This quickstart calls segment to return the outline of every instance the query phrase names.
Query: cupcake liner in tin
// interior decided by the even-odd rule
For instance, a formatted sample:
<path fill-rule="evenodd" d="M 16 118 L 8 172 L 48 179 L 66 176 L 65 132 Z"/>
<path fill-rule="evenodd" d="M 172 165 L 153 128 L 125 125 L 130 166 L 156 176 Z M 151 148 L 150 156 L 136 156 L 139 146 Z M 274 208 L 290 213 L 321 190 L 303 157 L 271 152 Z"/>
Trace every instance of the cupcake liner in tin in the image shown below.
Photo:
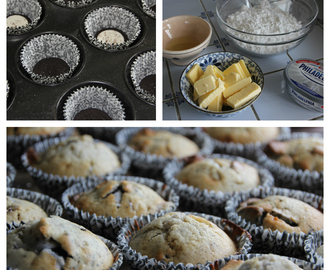
<path fill-rule="evenodd" d="M 324 267 L 324 259 L 323 254 L 318 254 L 317 249 L 322 246 L 324 245 L 324 234 L 323 230 L 319 230 L 321 231 L 312 231 L 308 233 L 305 242 L 304 240 L 304 245 L 305 259 L 308 261 L 320 266 Z"/>
<path fill-rule="evenodd" d="M 69 197 L 92 189 L 102 182 L 111 180 L 124 181 L 122 180 L 133 181 L 148 186 L 159 194 L 163 198 L 167 201 L 170 201 L 174 203 L 174 207 L 170 211 L 175 211 L 179 203 L 179 198 L 171 188 L 158 181 L 152 179 L 130 176 L 107 176 L 107 177 L 94 181 L 89 181 L 75 184 L 65 191 L 62 196 L 62 203 L 66 212 L 71 220 L 84 226 L 94 232 L 104 236 L 110 239 L 116 239 L 118 233 L 120 229 L 128 220 L 132 220 L 134 218 L 125 218 L 109 216 L 107 217 L 103 216 L 99 216 L 80 210 L 72 205 L 69 200 Z M 170 212 L 162 210 L 158 213 Z M 140 218 L 144 217 L 143 214 Z"/>
<path fill-rule="evenodd" d="M 144 226 L 162 215 L 150 215 L 130 221 L 123 226 L 120 231 L 117 238 L 117 243 L 121 250 L 125 258 L 132 269 L 146 270 L 147 269 L 165 269 L 170 270 L 177 269 L 186 270 L 209 269 L 213 262 L 207 262 L 204 264 L 199 263 L 195 265 L 189 263 L 185 265 L 181 263 L 175 265 L 172 261 L 168 264 L 163 261 L 158 261 L 154 258 L 148 258 L 147 256 L 143 256 L 138 252 L 130 247 L 129 243 L 134 234 Z M 190 214 L 200 216 L 214 223 L 228 234 L 229 237 L 233 239 L 237 247 L 237 254 L 247 254 L 250 250 L 252 245 L 250 235 L 245 231 L 228 221 L 219 217 L 193 212 L 185 212 L 186 214 Z"/>
<path fill-rule="evenodd" d="M 253 241 L 253 252 L 258 253 L 271 253 L 295 257 L 303 259 L 304 250 L 303 249 L 304 242 L 306 238 L 306 234 L 301 232 L 299 234 L 295 232 L 292 233 L 269 230 L 247 221 L 236 213 L 236 210 L 239 204 L 250 198 L 264 198 L 268 196 L 277 195 L 286 196 L 300 200 L 323 212 L 323 198 L 314 194 L 296 190 L 272 187 L 264 187 L 262 188 L 256 188 L 249 191 L 236 194 L 230 199 L 226 203 L 225 209 L 228 219 L 238 225 L 245 230 L 246 230 L 252 235 Z"/>
<path fill-rule="evenodd" d="M 81 87 L 73 92 L 67 99 L 64 106 L 64 120 L 75 120 L 78 113 L 84 110 L 96 109 L 107 115 L 107 118 L 102 115 L 102 119 L 106 120 L 109 116 L 109 120 L 125 120 L 125 110 L 120 100 L 112 93 L 107 89 L 98 86 L 94 86 L 90 85 L 90 86 Z M 96 113 L 96 117 L 99 117 L 98 113 Z M 83 120 L 89 120 L 88 118 Z"/>
<path fill-rule="evenodd" d="M 6 183 L 7 187 L 10 187 L 14 181 L 16 176 L 17 171 L 16 170 L 14 166 L 10 163 L 7 162 L 7 181 Z"/>
<path fill-rule="evenodd" d="M 27 19 L 27 21 L 28 21 L 26 25 L 18 26 L 13 26 L 9 27 L 7 23 L 7 34 L 21 34 L 31 30 L 35 28 L 40 20 L 42 13 L 42 7 L 38 1 L 36 0 L 7 0 L 7 19 L 9 16 L 16 15 L 20 15 Z"/>
<path fill-rule="evenodd" d="M 24 168 L 21 161 L 21 157 L 24 153 L 26 149 L 38 142 L 41 141 L 51 138 L 58 137 L 64 137 L 66 138 L 72 135 L 75 129 L 71 127 L 67 127 L 62 131 L 58 133 L 56 133 L 45 135 L 7 135 L 7 159 L 17 170 L 21 170 L 24 169 Z"/>
<path fill-rule="evenodd" d="M 60 6 L 70 8 L 80 8 L 85 7 L 94 3 L 97 0 L 49 0 L 52 2 Z"/>
<path fill-rule="evenodd" d="M 153 18 L 156 18 L 156 0 L 138 0 L 140 1 L 142 6 L 142 10 L 149 16 Z"/>
<path fill-rule="evenodd" d="M 272 159 L 268 157 L 266 153 L 263 151 L 265 144 L 257 150 L 257 162 L 264 166 L 265 168 L 269 169 L 274 176 L 275 180 L 275 186 L 291 189 L 295 189 L 309 192 L 314 193 L 320 196 L 323 196 L 323 172 L 319 172 L 306 170 L 304 171 L 300 169 L 299 170 L 287 167 Z M 278 138 L 279 141 L 286 141 L 291 139 L 302 138 L 314 137 L 318 138 L 322 136 L 318 133 L 311 133 L 299 132 L 295 133 L 283 135 Z"/>
<path fill-rule="evenodd" d="M 44 194 L 28 190 L 21 189 L 15 188 L 7 188 L 7 196 L 8 196 L 29 201 L 39 206 L 45 211 L 48 216 L 53 215 L 59 216 L 61 217 L 63 212 L 63 208 L 61 204 L 56 200 Z M 14 229 L 21 226 L 21 225 L 26 224 L 23 222 L 19 223 L 13 222 L 11 223 L 7 223 L 7 231 Z"/>
<path fill-rule="evenodd" d="M 57 34 L 43 34 L 33 38 L 26 43 L 21 50 L 20 59 L 22 65 L 25 70 L 29 75 L 33 81 L 42 84 L 54 84 L 62 82 L 70 78 L 77 67 L 80 61 L 80 52 L 78 47 L 73 40 L 65 36 Z M 46 76 L 37 74 L 33 71 L 35 66 L 39 61 L 48 58 L 55 58 L 63 60 L 69 67 L 69 71 L 59 75 L 53 76 Z"/>
<path fill-rule="evenodd" d="M 148 176 L 153 175 L 151 177 L 162 178 L 162 171 L 166 164 L 170 161 L 179 159 L 175 157 L 171 158 L 143 153 L 135 150 L 131 147 L 128 144 L 130 140 L 139 130 L 144 128 L 124 128 L 116 134 L 116 139 L 117 145 L 121 148 L 131 157 L 132 161 L 132 165 L 137 168 L 137 173 Z M 195 142 L 199 147 L 201 151 L 197 154 L 203 155 L 212 153 L 213 149 L 213 145 L 211 140 L 202 134 L 190 129 L 186 128 L 167 128 L 153 127 L 150 129 L 159 130 L 166 130 L 175 133 L 180 134 L 189 138 Z"/>
<path fill-rule="evenodd" d="M 31 166 L 29 161 L 28 152 L 25 152 L 21 157 L 23 166 L 24 166 L 27 172 L 34 180 L 37 186 L 45 193 L 59 200 L 64 191 L 69 187 L 76 183 L 88 181 L 88 179 L 96 179 L 92 176 L 88 177 L 63 176 L 55 175 L 46 173 L 41 170 Z M 130 158 L 117 147 L 116 146 L 106 142 L 104 142 L 110 149 L 116 153 L 120 160 L 121 164 L 120 168 L 111 173 L 111 175 L 122 175 L 126 174 L 130 166 L 131 161 Z M 33 151 L 37 154 L 41 153 L 45 151 L 54 144 L 57 144 L 66 139 L 67 138 L 53 138 L 36 143 L 32 147 Z"/>
<path fill-rule="evenodd" d="M 94 10 L 89 13 L 86 17 L 84 21 L 84 30 L 90 43 L 97 47 L 101 49 L 108 50 L 122 50 L 126 49 L 132 45 L 138 38 L 141 32 L 141 23 L 137 16 L 132 12 L 125 7 L 115 6 L 106 6 Z M 125 38 L 124 42 L 116 43 L 104 42 L 96 37 L 101 32 L 108 29 L 117 31 Z"/>
<path fill-rule="evenodd" d="M 181 171 L 185 165 L 184 161 L 175 161 L 167 163 L 163 171 L 165 183 L 173 188 L 180 198 L 180 210 L 185 211 L 191 211 L 207 213 L 217 216 L 225 217 L 226 213 L 224 209 L 226 201 L 230 199 L 236 192 L 233 193 L 227 192 L 202 190 L 182 183 L 174 177 L 175 175 Z M 274 179 L 271 173 L 260 165 L 243 157 L 215 154 L 205 156 L 205 158 L 223 158 L 240 161 L 250 165 L 257 169 L 260 177 L 260 186 L 269 187 L 274 186 Z"/>
<path fill-rule="evenodd" d="M 220 269 L 224 267 L 230 260 L 237 260 L 246 261 L 250 259 L 261 256 L 266 254 L 250 253 L 248 254 L 234 255 L 226 258 L 224 259 L 218 260 L 211 265 L 208 269 L 209 270 Z M 323 268 L 317 265 L 307 261 L 291 257 L 284 256 L 280 256 L 287 259 L 291 261 L 304 270 L 322 270 Z"/>
<path fill-rule="evenodd" d="M 6 97 L 7 99 L 10 91 L 10 86 L 8 80 L 6 82 Z"/>
<path fill-rule="evenodd" d="M 148 51 L 143 53 L 136 57 L 131 66 L 130 75 L 131 75 L 131 79 L 133 83 L 136 94 L 142 99 L 155 105 L 156 93 L 156 51 Z"/>

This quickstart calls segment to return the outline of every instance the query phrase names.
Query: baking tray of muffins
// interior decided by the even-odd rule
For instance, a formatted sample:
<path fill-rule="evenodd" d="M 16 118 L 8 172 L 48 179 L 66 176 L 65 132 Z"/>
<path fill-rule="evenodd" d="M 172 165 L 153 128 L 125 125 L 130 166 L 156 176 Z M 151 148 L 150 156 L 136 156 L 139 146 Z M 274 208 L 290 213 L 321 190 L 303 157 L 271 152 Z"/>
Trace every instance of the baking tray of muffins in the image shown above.
<path fill-rule="evenodd" d="M 155 61 L 156 33 L 155 29 L 156 17 L 155 8 L 156 0 L 44 0 L 7 0 L 7 120 L 155 120 Z"/>

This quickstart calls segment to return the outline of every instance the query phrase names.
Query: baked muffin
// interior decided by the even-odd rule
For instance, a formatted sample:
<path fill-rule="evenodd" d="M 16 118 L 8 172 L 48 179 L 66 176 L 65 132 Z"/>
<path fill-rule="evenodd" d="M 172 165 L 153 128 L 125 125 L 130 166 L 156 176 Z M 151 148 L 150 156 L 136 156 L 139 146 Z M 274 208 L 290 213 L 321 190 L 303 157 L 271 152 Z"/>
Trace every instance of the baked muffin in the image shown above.
<path fill-rule="evenodd" d="M 56 216 L 52 216 L 47 218 L 42 218 L 38 221 L 31 222 L 17 229 L 10 232 L 7 236 L 7 267 L 30 270 L 31 269 L 86 269 L 101 270 L 109 269 L 113 263 L 114 259 L 113 255 L 105 244 L 100 238 L 81 226 Z"/>
<path fill-rule="evenodd" d="M 128 145 L 134 149 L 134 150 L 148 154 L 153 154 L 169 158 L 176 157 L 180 158 L 190 156 L 197 154 L 200 150 L 198 146 L 195 142 L 180 134 L 173 133 L 169 131 L 165 130 L 157 130 L 146 128 L 139 131 L 132 137 L 128 143 Z"/>
<path fill-rule="evenodd" d="M 279 136 L 281 131 L 279 127 L 204 127 L 203 130 L 210 136 L 218 141 L 227 142 L 239 143 L 244 144 L 262 142 L 266 142 L 274 139 Z"/>
<path fill-rule="evenodd" d="M 139 230 L 132 238 L 129 244 L 131 248 L 144 255 L 148 256 L 148 258 L 154 258 L 158 261 L 172 262 L 176 264 L 181 263 L 185 264 L 190 263 L 194 264 L 203 263 L 232 255 L 237 252 L 235 244 L 231 238 L 215 224 L 202 217 L 178 212 L 172 212 L 158 218 L 149 223 Z"/>
<path fill-rule="evenodd" d="M 38 220 L 43 217 L 47 217 L 46 213 L 42 208 L 35 204 L 29 201 L 8 196 L 7 197 L 7 223 L 13 223 L 11 222 L 19 223 L 23 222 L 27 223 L 29 221 L 34 220 Z"/>
<path fill-rule="evenodd" d="M 273 231 L 278 230 L 281 232 L 285 231 L 289 233 L 303 233 L 307 234 L 310 230 L 319 230 L 323 229 L 323 213 L 306 203 L 297 199 L 278 195 L 269 196 L 262 199 L 258 198 L 251 198 L 241 203 L 237 210 L 238 215 L 239 215 L 247 221 L 262 227 Z"/>
<path fill-rule="evenodd" d="M 28 155 L 30 165 L 45 172 L 45 173 L 62 176 L 73 176 L 77 177 L 80 176 L 84 177 L 94 175 L 104 175 L 113 172 L 121 166 L 120 161 L 116 153 L 109 148 L 105 143 L 96 141 L 89 135 L 84 135 L 80 136 L 74 136 L 60 142 L 51 146 L 45 151 L 43 153 L 37 154 L 31 149 L 29 150 Z"/>
<path fill-rule="evenodd" d="M 66 127 L 7 127 L 7 135 L 9 136 L 11 136 L 16 135 L 14 136 L 21 135 L 48 135 L 60 133 L 66 129 Z"/>
<path fill-rule="evenodd" d="M 175 176 L 176 179 L 185 184 L 204 190 L 205 189 L 209 191 L 214 190 L 214 191 L 231 192 L 247 190 L 258 186 L 260 182 L 258 170 L 252 166 L 246 163 L 240 161 L 223 158 L 210 158 L 196 157 L 190 162 Z"/>
<path fill-rule="evenodd" d="M 87 192 L 80 194 L 76 194 L 70 197 L 70 201 L 72 205 L 85 212 L 94 213 L 98 216 L 105 216 L 120 217 L 124 218 L 127 217 L 131 218 L 135 216 L 153 214 L 161 210 L 169 211 L 175 207 L 173 202 L 166 201 L 152 189 L 147 186 L 131 181 L 119 181 L 111 180 L 102 182 L 93 189 Z"/>
<path fill-rule="evenodd" d="M 271 158 L 275 160 L 284 166 L 291 168 L 298 169 L 313 171 L 323 171 L 323 139 L 320 137 L 305 137 L 303 138 L 293 138 L 289 140 L 283 141 L 272 141 L 268 143 L 264 150 L 267 155 Z"/>

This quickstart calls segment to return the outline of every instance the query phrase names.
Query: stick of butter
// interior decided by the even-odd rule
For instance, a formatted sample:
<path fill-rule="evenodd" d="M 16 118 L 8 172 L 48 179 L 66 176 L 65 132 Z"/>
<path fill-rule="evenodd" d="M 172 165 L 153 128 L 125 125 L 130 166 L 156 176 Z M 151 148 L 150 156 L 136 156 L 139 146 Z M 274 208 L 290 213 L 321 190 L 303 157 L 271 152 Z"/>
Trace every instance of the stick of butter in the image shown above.
<path fill-rule="evenodd" d="M 212 66 L 216 77 L 221 79 L 223 82 L 225 78 L 225 76 L 221 70 L 217 67 L 213 65 L 214 66 Z"/>
<path fill-rule="evenodd" d="M 220 95 L 216 96 L 216 98 L 209 104 L 208 109 L 208 110 L 213 111 L 220 111 L 222 110 L 223 102 L 223 94 L 221 91 Z"/>
<path fill-rule="evenodd" d="M 225 84 L 225 88 L 227 88 L 239 81 L 241 80 L 241 76 L 237 73 L 235 72 L 231 72 L 225 77 L 224 82 Z"/>
<path fill-rule="evenodd" d="M 261 89 L 259 85 L 253 82 L 252 83 L 248 85 L 238 92 L 233 95 L 227 99 L 227 104 L 233 108 L 235 109 L 240 107 L 249 101 L 256 96 L 261 92 Z"/>
<path fill-rule="evenodd" d="M 204 73 L 204 72 L 201 67 L 197 64 L 196 64 L 187 72 L 186 77 L 191 84 L 194 85 L 194 83 L 200 79 L 200 78 Z"/>
<path fill-rule="evenodd" d="M 218 86 L 215 90 L 207 92 L 207 93 L 199 97 L 198 102 L 200 107 L 203 108 L 207 108 L 212 101 L 219 95 L 223 92 L 225 88 L 224 87 L 224 82 L 220 81 L 222 80 L 218 78 L 217 81 Z"/>
<path fill-rule="evenodd" d="M 225 98 L 227 98 L 234 94 L 246 86 L 251 83 L 251 77 L 247 77 L 237 82 L 225 89 L 223 94 Z"/>
<path fill-rule="evenodd" d="M 242 79 L 246 78 L 246 76 L 239 63 L 235 63 L 233 64 L 225 70 L 224 69 L 223 74 L 227 76 L 230 72 L 235 72 L 239 74 L 240 74 L 240 75 Z"/>
<path fill-rule="evenodd" d="M 216 81 L 217 81 L 213 75 L 209 75 L 195 82 L 194 87 L 198 95 L 200 96 L 210 91 L 214 90 L 218 87 L 216 83 Z"/>
<path fill-rule="evenodd" d="M 239 62 L 240 65 L 242 70 L 243 70 L 244 73 L 246 77 L 250 77 L 251 75 L 245 64 L 244 60 L 242 58 Z"/>

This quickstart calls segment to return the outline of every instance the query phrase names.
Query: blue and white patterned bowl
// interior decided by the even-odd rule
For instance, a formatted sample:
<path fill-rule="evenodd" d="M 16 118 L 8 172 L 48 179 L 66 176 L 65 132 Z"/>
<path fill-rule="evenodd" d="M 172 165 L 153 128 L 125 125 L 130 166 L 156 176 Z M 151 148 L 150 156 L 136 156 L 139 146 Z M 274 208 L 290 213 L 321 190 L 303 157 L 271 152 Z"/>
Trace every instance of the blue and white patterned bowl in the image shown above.
<path fill-rule="evenodd" d="M 227 118 L 235 115 L 241 112 L 253 103 L 255 102 L 262 92 L 264 85 L 264 78 L 263 73 L 261 69 L 254 61 L 247 57 L 236 53 L 226 52 L 217 52 L 202 56 L 198 58 L 193 61 L 186 67 L 181 76 L 180 81 L 180 90 L 186 102 L 194 108 L 200 112 L 206 114 L 210 116 L 215 117 Z M 225 106 L 222 111 L 218 112 L 205 109 L 201 108 L 193 98 L 193 87 L 190 83 L 186 77 L 187 72 L 196 64 L 199 64 L 203 70 L 209 65 L 214 65 L 223 71 L 227 68 L 232 64 L 237 62 L 241 60 L 243 59 L 251 75 L 252 81 L 258 84 L 261 88 L 261 92 L 254 98 L 241 107 L 236 109 Z"/>

